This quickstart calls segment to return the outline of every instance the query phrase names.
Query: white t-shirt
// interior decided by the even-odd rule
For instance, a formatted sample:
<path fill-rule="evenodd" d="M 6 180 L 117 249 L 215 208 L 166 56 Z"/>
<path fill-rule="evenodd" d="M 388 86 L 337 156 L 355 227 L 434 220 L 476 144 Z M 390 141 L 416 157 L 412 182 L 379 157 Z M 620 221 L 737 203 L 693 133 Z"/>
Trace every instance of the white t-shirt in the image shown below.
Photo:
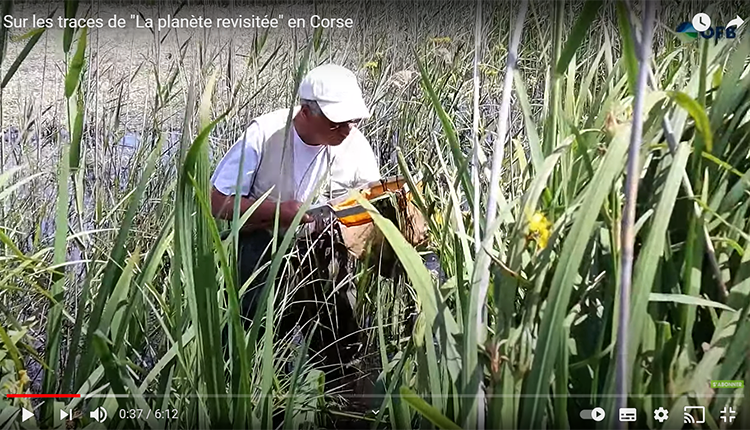
<path fill-rule="evenodd" d="M 346 174 L 351 177 L 351 184 L 333 184 L 333 188 L 338 188 L 360 185 L 381 179 L 381 177 L 374 154 L 368 142 L 356 131 L 359 142 L 355 138 L 355 130 L 339 145 L 335 146 L 322 145 L 316 146 L 304 144 L 292 124 L 289 131 L 293 134 L 294 164 L 294 181 L 297 186 L 296 201 L 304 202 L 314 190 L 321 177 L 327 170 L 330 160 L 346 158 L 343 164 L 348 167 Z M 253 122 L 240 139 L 232 146 L 219 163 L 211 179 L 212 184 L 217 190 L 226 195 L 234 195 L 238 171 L 242 171 L 240 186 L 241 195 L 248 195 L 252 187 L 252 179 L 258 165 L 263 144 L 263 136 L 268 135 L 268 130 L 261 130 L 258 122 Z M 240 169 L 240 163 L 244 145 L 244 159 Z M 313 204 L 320 203 L 323 198 L 318 198 Z M 323 183 L 322 188 L 330 185 Z"/>

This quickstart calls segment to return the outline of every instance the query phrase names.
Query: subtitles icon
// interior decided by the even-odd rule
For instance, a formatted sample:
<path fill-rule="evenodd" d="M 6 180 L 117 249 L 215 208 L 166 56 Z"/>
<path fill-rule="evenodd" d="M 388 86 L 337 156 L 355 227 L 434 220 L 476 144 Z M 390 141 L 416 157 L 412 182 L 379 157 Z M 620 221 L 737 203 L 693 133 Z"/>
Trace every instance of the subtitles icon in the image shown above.
<path fill-rule="evenodd" d="M 622 422 L 636 422 L 637 412 L 635 408 L 620 408 L 619 411 L 619 421 Z"/>

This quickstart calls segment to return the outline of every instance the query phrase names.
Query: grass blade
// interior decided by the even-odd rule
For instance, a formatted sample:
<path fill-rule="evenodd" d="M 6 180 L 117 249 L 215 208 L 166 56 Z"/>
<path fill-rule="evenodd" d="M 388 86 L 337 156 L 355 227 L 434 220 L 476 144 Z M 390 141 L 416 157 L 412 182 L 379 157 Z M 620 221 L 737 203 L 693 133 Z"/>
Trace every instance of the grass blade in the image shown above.
<path fill-rule="evenodd" d="M 474 207 L 473 196 L 473 187 L 468 166 L 469 158 L 463 155 L 453 122 L 442 106 L 427 71 L 419 58 L 416 58 L 417 65 L 420 73 L 422 83 L 425 91 L 431 103 L 437 114 L 447 138 L 455 164 L 458 170 L 461 183 L 469 207 Z"/>
<path fill-rule="evenodd" d="M 3 24 L 0 28 L 0 66 L 1 66 L 6 55 L 8 37 L 9 35 L 9 29 Z M 3 1 L 0 8 L 3 17 L 13 14 L 12 13 L 14 1 L 13 0 Z"/>
<path fill-rule="evenodd" d="M 64 305 L 64 291 L 65 277 L 60 274 L 53 276 L 53 284 L 51 293 L 55 301 L 49 308 L 47 312 L 47 329 L 48 336 L 46 346 L 45 360 L 51 370 L 44 373 L 43 386 L 44 392 L 51 393 L 57 392 L 57 379 L 59 375 L 59 365 L 61 337 L 61 324 Z M 63 146 L 57 178 L 58 182 L 58 190 L 55 226 L 53 264 L 62 264 L 67 259 L 67 242 L 69 199 L 68 179 L 69 175 L 69 153 L 67 147 Z M 42 422 L 52 422 L 53 412 L 52 402 L 45 402 L 42 408 Z"/>
<path fill-rule="evenodd" d="M 688 112 L 695 122 L 696 127 L 703 137 L 703 143 L 707 151 L 710 153 L 713 148 L 713 135 L 708 117 L 703 109 L 698 102 L 683 92 L 676 91 L 668 93 L 670 98 L 677 104 Z M 702 150 L 702 148 L 698 148 L 698 152 Z"/>
<path fill-rule="evenodd" d="M 66 55 L 70 50 L 75 29 L 74 27 L 66 26 L 64 30 L 63 39 L 63 50 Z M 65 0 L 65 18 L 69 19 L 71 18 L 75 18 L 77 10 L 79 4 L 79 0 Z"/>
<path fill-rule="evenodd" d="M 682 294 L 677 294 L 657 293 L 651 292 L 649 295 L 649 302 L 654 302 L 677 303 L 686 305 L 708 307 L 720 309 L 730 312 L 736 312 L 736 310 L 722 303 L 694 296 Z"/>
<path fill-rule="evenodd" d="M 407 387 L 402 386 L 400 389 L 401 398 L 426 418 L 440 429 L 449 430 L 460 430 L 460 427 L 441 413 L 438 409 L 429 404 Z"/>
<path fill-rule="evenodd" d="M 544 159 L 541 145 L 541 141 L 532 117 L 531 109 L 527 94 L 525 85 L 519 71 L 517 69 L 514 74 L 516 93 L 524 118 L 524 129 L 527 137 L 533 165 L 536 172 L 540 172 L 542 168 L 542 164 Z"/>
<path fill-rule="evenodd" d="M 632 33 L 632 26 L 630 25 L 629 14 L 626 4 L 623 0 L 617 0 L 616 5 L 617 22 L 620 33 L 622 45 L 622 55 L 621 59 L 624 63 L 626 73 L 628 82 L 628 87 L 631 94 L 635 92 L 638 70 L 638 63 L 635 50 L 634 37 Z"/>
<path fill-rule="evenodd" d="M 17 71 L 20 66 L 43 35 L 47 27 L 42 27 L 31 31 L 32 35 L 30 39 L 8 69 L 0 85 L 0 89 L 5 88 Z"/>
<path fill-rule="evenodd" d="M 65 97 L 70 98 L 73 94 L 78 86 L 85 60 L 85 55 L 87 40 L 87 27 L 84 27 L 82 30 L 78 40 L 76 51 L 69 66 L 65 81 Z M 66 27 L 66 35 L 68 29 Z"/>
<path fill-rule="evenodd" d="M 80 168 L 81 158 L 81 145 L 83 133 L 83 125 L 85 112 L 84 105 L 84 99 L 83 95 L 80 91 L 78 94 L 76 107 L 74 111 L 75 113 L 75 117 L 73 125 L 73 131 L 70 143 L 70 167 L 71 171 L 75 171 Z M 68 101 L 72 103 L 74 101 Z"/>
<path fill-rule="evenodd" d="M 584 5 L 582 10 L 571 30 L 556 66 L 555 71 L 558 75 L 562 75 L 565 71 L 576 52 L 581 45 L 588 33 L 589 28 L 594 21 L 603 2 L 599 0 L 587 0 Z M 584 87 L 582 91 L 586 90 Z"/>

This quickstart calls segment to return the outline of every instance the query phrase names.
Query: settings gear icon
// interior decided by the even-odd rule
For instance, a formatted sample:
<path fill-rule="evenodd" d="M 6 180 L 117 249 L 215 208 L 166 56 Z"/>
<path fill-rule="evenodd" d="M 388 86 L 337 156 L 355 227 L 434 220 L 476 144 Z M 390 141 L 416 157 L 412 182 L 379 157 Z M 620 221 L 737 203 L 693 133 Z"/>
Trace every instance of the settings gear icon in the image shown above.
<path fill-rule="evenodd" d="M 657 408 L 659 409 L 654 410 L 654 419 L 662 423 L 668 419 L 668 410 L 662 407 Z"/>

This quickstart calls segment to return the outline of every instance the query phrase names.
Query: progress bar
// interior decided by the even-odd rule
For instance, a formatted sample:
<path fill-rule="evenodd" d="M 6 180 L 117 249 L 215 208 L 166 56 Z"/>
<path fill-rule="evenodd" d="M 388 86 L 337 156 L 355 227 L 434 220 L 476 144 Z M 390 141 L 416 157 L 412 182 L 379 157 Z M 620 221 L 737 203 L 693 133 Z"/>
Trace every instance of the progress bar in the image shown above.
<path fill-rule="evenodd" d="M 82 396 L 79 394 L 7 394 L 6 397 L 9 398 L 79 398 Z"/>

